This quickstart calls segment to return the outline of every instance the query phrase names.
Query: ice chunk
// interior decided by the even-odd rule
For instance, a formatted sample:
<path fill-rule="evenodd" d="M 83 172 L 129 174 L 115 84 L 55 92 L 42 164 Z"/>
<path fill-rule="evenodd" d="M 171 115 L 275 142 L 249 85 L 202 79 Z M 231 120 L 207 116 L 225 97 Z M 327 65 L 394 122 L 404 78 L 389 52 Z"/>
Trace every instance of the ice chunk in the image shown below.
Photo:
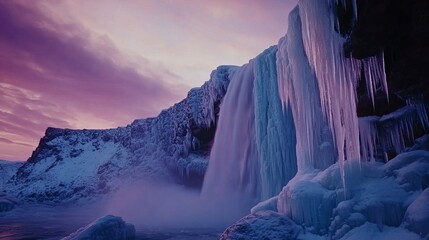
<path fill-rule="evenodd" d="M 81 228 L 75 232 L 62 239 L 65 240 L 98 240 L 102 239 L 121 240 L 130 240 L 135 239 L 135 229 L 132 224 L 128 224 L 120 217 L 109 215 L 107 215 L 91 223 L 85 227 Z"/>
<path fill-rule="evenodd" d="M 255 239 L 296 239 L 303 229 L 287 217 L 278 213 L 270 211 L 264 211 L 251 214 L 243 218 L 231 226 L 226 229 L 219 239 L 223 240 Z"/>
<path fill-rule="evenodd" d="M 429 188 L 426 188 L 420 195 L 408 208 L 405 214 L 404 220 L 404 224 L 405 228 L 417 233 L 422 237 L 428 236 L 429 232 Z"/>
<path fill-rule="evenodd" d="M 273 211 L 277 211 L 277 208 L 278 196 L 276 196 L 261 202 L 256 205 L 251 209 L 251 213 L 255 213 L 261 211 L 269 211 L 267 210 Z"/>
<path fill-rule="evenodd" d="M 341 180 L 341 170 L 339 164 L 335 164 L 323 171 L 308 172 L 304 174 L 298 173 L 284 188 L 278 197 L 278 211 L 287 215 L 294 221 L 308 228 L 312 233 L 323 234 L 331 234 L 336 239 L 340 238 L 352 229 L 361 225 L 366 221 L 374 223 L 381 229 L 387 226 L 398 227 L 401 223 L 407 206 L 414 193 L 408 190 L 416 191 L 406 186 L 413 184 L 414 178 L 405 178 L 401 181 L 401 174 L 389 174 L 385 167 L 379 163 L 361 163 L 353 161 L 345 166 L 345 187 Z M 406 171 L 405 172 L 413 171 L 407 164 L 401 163 L 400 154 L 398 159 L 391 160 L 390 172 Z M 425 172 L 426 167 L 420 164 L 421 172 Z"/>
<path fill-rule="evenodd" d="M 394 239 L 419 240 L 421 239 L 417 234 L 410 232 L 405 229 L 401 228 L 385 227 L 381 231 L 375 224 L 369 223 L 365 223 L 365 224 L 348 232 L 341 240 L 360 240 L 364 239 L 381 240 Z"/>
<path fill-rule="evenodd" d="M 421 191 L 428 187 L 429 187 L 429 151 L 417 150 L 400 154 L 396 157 L 384 165 L 383 168 L 387 176 L 395 176 L 396 180 L 404 188 L 410 191 Z"/>

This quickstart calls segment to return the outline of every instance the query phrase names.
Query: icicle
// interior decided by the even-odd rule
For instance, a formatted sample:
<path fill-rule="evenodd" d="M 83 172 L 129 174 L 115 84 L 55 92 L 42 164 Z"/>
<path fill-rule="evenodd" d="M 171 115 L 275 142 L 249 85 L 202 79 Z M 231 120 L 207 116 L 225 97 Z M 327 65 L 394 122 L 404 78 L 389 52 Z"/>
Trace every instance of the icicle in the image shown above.
<path fill-rule="evenodd" d="M 306 171 L 315 168 L 325 169 L 335 161 L 335 157 L 331 134 L 325 130 L 327 127 L 327 121 L 322 112 L 318 86 L 314 73 L 308 61 L 307 56 L 304 50 L 302 35 L 301 21 L 298 8 L 296 8 L 289 14 L 289 26 L 287 38 L 282 38 L 279 43 L 277 55 L 277 62 L 278 80 L 281 92 L 280 95 L 285 105 L 291 107 L 296 130 L 297 146 L 296 144 L 298 171 Z"/>
<path fill-rule="evenodd" d="M 363 69 L 365 74 L 364 77 L 365 77 L 366 87 L 374 108 L 375 108 L 375 96 L 378 90 L 383 91 L 388 97 L 388 89 L 385 71 L 384 56 L 383 52 L 376 56 L 370 57 L 362 60 L 363 64 Z"/>
<path fill-rule="evenodd" d="M 371 161 L 375 161 L 375 156 L 377 152 L 376 150 L 377 136 L 377 128 L 376 124 L 380 117 L 376 116 L 371 116 L 367 117 L 359 118 L 359 124 L 360 140 L 362 155 L 363 159 L 367 159 Z"/>
<path fill-rule="evenodd" d="M 358 13 L 357 0 L 352 0 L 352 2 L 354 13 L 354 18 L 356 22 L 358 18 Z"/>
<path fill-rule="evenodd" d="M 316 77 L 318 86 L 320 90 L 320 96 L 323 111 L 328 121 L 331 134 L 332 133 L 337 151 L 338 161 L 343 173 L 344 163 L 345 159 L 354 160 L 360 160 L 360 155 L 358 121 L 356 113 L 355 79 L 360 73 L 351 71 L 355 70 L 352 59 L 346 59 L 343 52 L 344 39 L 334 31 L 334 21 L 336 17 L 333 12 L 334 1 L 325 1 L 305 0 L 299 2 L 300 14 L 303 20 L 302 23 L 304 48 Z"/>
<path fill-rule="evenodd" d="M 368 58 L 363 61 L 345 57 L 343 47 L 345 39 L 335 31 L 335 25 L 338 21 L 333 11 L 338 1 L 332 0 L 300 0 L 299 8 L 290 14 L 289 27 L 287 38 L 282 39 L 279 43 L 278 61 L 279 83 L 280 88 L 284 93 L 279 93 L 285 105 L 291 104 L 297 133 L 297 157 L 299 170 L 310 169 L 316 167 L 318 162 L 332 162 L 329 158 L 336 157 L 343 174 L 345 160 L 360 160 L 361 154 L 361 149 L 360 141 L 366 142 L 366 153 L 372 158 L 372 150 L 375 142 L 373 134 L 369 139 L 362 139 L 359 129 L 359 122 L 356 112 L 357 98 L 356 89 L 357 83 L 361 76 L 361 70 L 363 66 L 368 92 L 373 103 L 377 90 L 381 89 L 387 93 L 387 86 L 384 71 L 383 55 Z M 330 149 L 331 153 L 322 157 L 316 147 L 320 146 L 321 138 L 325 138 L 332 145 Z M 320 130 L 324 128 L 324 119 L 326 119 L 328 134 L 323 135 Z M 356 2 L 352 2 L 356 17 Z"/>
<path fill-rule="evenodd" d="M 418 126 L 422 127 L 423 129 L 427 129 L 429 125 L 428 115 L 426 109 L 427 107 L 422 102 L 413 100 L 407 100 L 408 105 L 393 112 L 383 116 L 381 118 L 373 116 L 359 119 L 360 123 L 362 153 L 363 157 L 369 156 L 371 159 L 376 153 L 376 149 L 372 145 L 379 143 L 385 152 L 392 151 L 397 154 L 403 151 L 408 143 L 412 142 L 414 138 L 414 128 Z"/>

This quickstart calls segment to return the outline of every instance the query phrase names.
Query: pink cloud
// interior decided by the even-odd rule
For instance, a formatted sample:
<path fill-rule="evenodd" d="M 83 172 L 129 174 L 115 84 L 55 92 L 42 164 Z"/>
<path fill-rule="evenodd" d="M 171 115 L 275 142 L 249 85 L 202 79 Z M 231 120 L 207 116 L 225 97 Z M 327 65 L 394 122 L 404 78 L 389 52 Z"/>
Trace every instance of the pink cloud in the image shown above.
<path fill-rule="evenodd" d="M 187 87 L 182 84 L 173 85 L 164 80 L 174 75 L 153 69 L 145 69 L 135 70 L 132 65 L 120 58 L 120 54 L 113 45 L 94 42 L 87 31 L 78 25 L 68 26 L 60 26 L 36 11 L 13 2 L 0 2 L 0 101 L 0 139 L 0 158 L 25 159 L 31 154 L 31 146 L 35 146 L 47 126 L 69 128 L 90 126 L 94 128 L 107 128 L 130 123 L 133 119 L 154 116 L 162 109 L 179 100 L 185 94 Z M 24 144 L 21 139 L 29 139 Z"/>
<path fill-rule="evenodd" d="M 0 1 L 0 159 L 26 159 L 48 126 L 67 128 L 108 128 L 127 124 L 137 118 L 156 116 L 160 110 L 169 106 L 183 98 L 190 86 L 195 87 L 208 79 L 211 70 L 221 64 L 243 64 L 269 46 L 275 43 L 286 31 L 288 13 L 298 0 L 231 0 L 202 1 L 198 0 L 150 1 L 111 1 L 57 0 L 19 1 Z"/>

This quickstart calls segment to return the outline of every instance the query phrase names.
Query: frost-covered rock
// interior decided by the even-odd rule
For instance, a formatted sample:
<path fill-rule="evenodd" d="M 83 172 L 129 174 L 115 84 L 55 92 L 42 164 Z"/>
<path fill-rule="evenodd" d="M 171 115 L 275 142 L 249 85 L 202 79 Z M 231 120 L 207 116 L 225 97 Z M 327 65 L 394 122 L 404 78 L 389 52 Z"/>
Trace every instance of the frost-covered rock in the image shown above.
<path fill-rule="evenodd" d="M 421 238 L 416 234 L 412 232 L 407 231 L 406 229 L 400 228 L 388 227 L 384 227 L 381 231 L 376 224 L 369 223 L 365 223 L 365 224 L 352 230 L 345 235 L 341 240 L 361 240 L 365 239 L 378 240 L 398 239 L 405 240 L 420 240 Z"/>
<path fill-rule="evenodd" d="M 405 228 L 417 233 L 423 237 L 429 235 L 429 188 L 425 189 L 419 196 L 408 208 L 405 214 L 404 220 L 404 224 Z"/>
<path fill-rule="evenodd" d="M 27 201 L 72 201 L 114 191 L 121 185 L 136 179 L 147 178 L 161 179 L 165 181 L 177 181 L 187 185 L 198 186 L 202 183 L 215 130 L 220 103 L 225 94 L 231 77 L 237 68 L 233 66 L 221 66 L 211 73 L 211 79 L 201 87 L 190 90 L 186 98 L 168 109 L 164 110 L 155 118 L 136 120 L 128 126 L 105 130 L 77 130 L 48 128 L 39 145 L 28 160 L 16 173 L 7 188 L 11 195 L 15 195 Z"/>
<path fill-rule="evenodd" d="M 65 240 L 101 240 L 105 239 L 116 240 L 130 240 L 135 239 L 135 227 L 131 224 L 126 223 L 122 218 L 117 216 L 107 215 L 91 223 L 85 227 L 81 228 L 75 232 L 62 239 Z"/>
<path fill-rule="evenodd" d="M 296 239 L 303 229 L 286 216 L 272 211 L 261 211 L 249 215 L 236 222 L 236 223 L 226 229 L 219 239 L 223 240 L 255 239 L 291 240 Z"/>
<path fill-rule="evenodd" d="M 20 162 L 8 161 L 0 160 L 0 192 L 6 188 L 6 183 L 11 179 L 13 175 L 15 175 L 17 171 L 24 163 L 25 162 Z"/>

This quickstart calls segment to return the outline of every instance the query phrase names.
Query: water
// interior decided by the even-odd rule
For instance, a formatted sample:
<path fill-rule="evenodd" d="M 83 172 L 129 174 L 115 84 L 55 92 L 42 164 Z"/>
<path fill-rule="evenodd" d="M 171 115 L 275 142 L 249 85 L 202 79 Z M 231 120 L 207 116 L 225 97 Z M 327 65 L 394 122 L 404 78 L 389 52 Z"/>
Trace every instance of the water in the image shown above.
<path fill-rule="evenodd" d="M 0 214 L 0 240 L 60 239 L 66 236 L 80 228 L 85 226 L 96 219 L 104 215 L 101 208 L 90 206 L 80 208 L 63 206 L 59 207 L 55 207 L 43 205 L 27 205 L 29 206 L 20 207 L 9 212 Z M 148 229 L 136 226 L 136 231 L 137 239 L 152 240 L 185 240 L 200 239 L 207 240 L 218 239 L 223 229 L 198 228 L 174 229 L 156 229 L 152 228 Z"/>

